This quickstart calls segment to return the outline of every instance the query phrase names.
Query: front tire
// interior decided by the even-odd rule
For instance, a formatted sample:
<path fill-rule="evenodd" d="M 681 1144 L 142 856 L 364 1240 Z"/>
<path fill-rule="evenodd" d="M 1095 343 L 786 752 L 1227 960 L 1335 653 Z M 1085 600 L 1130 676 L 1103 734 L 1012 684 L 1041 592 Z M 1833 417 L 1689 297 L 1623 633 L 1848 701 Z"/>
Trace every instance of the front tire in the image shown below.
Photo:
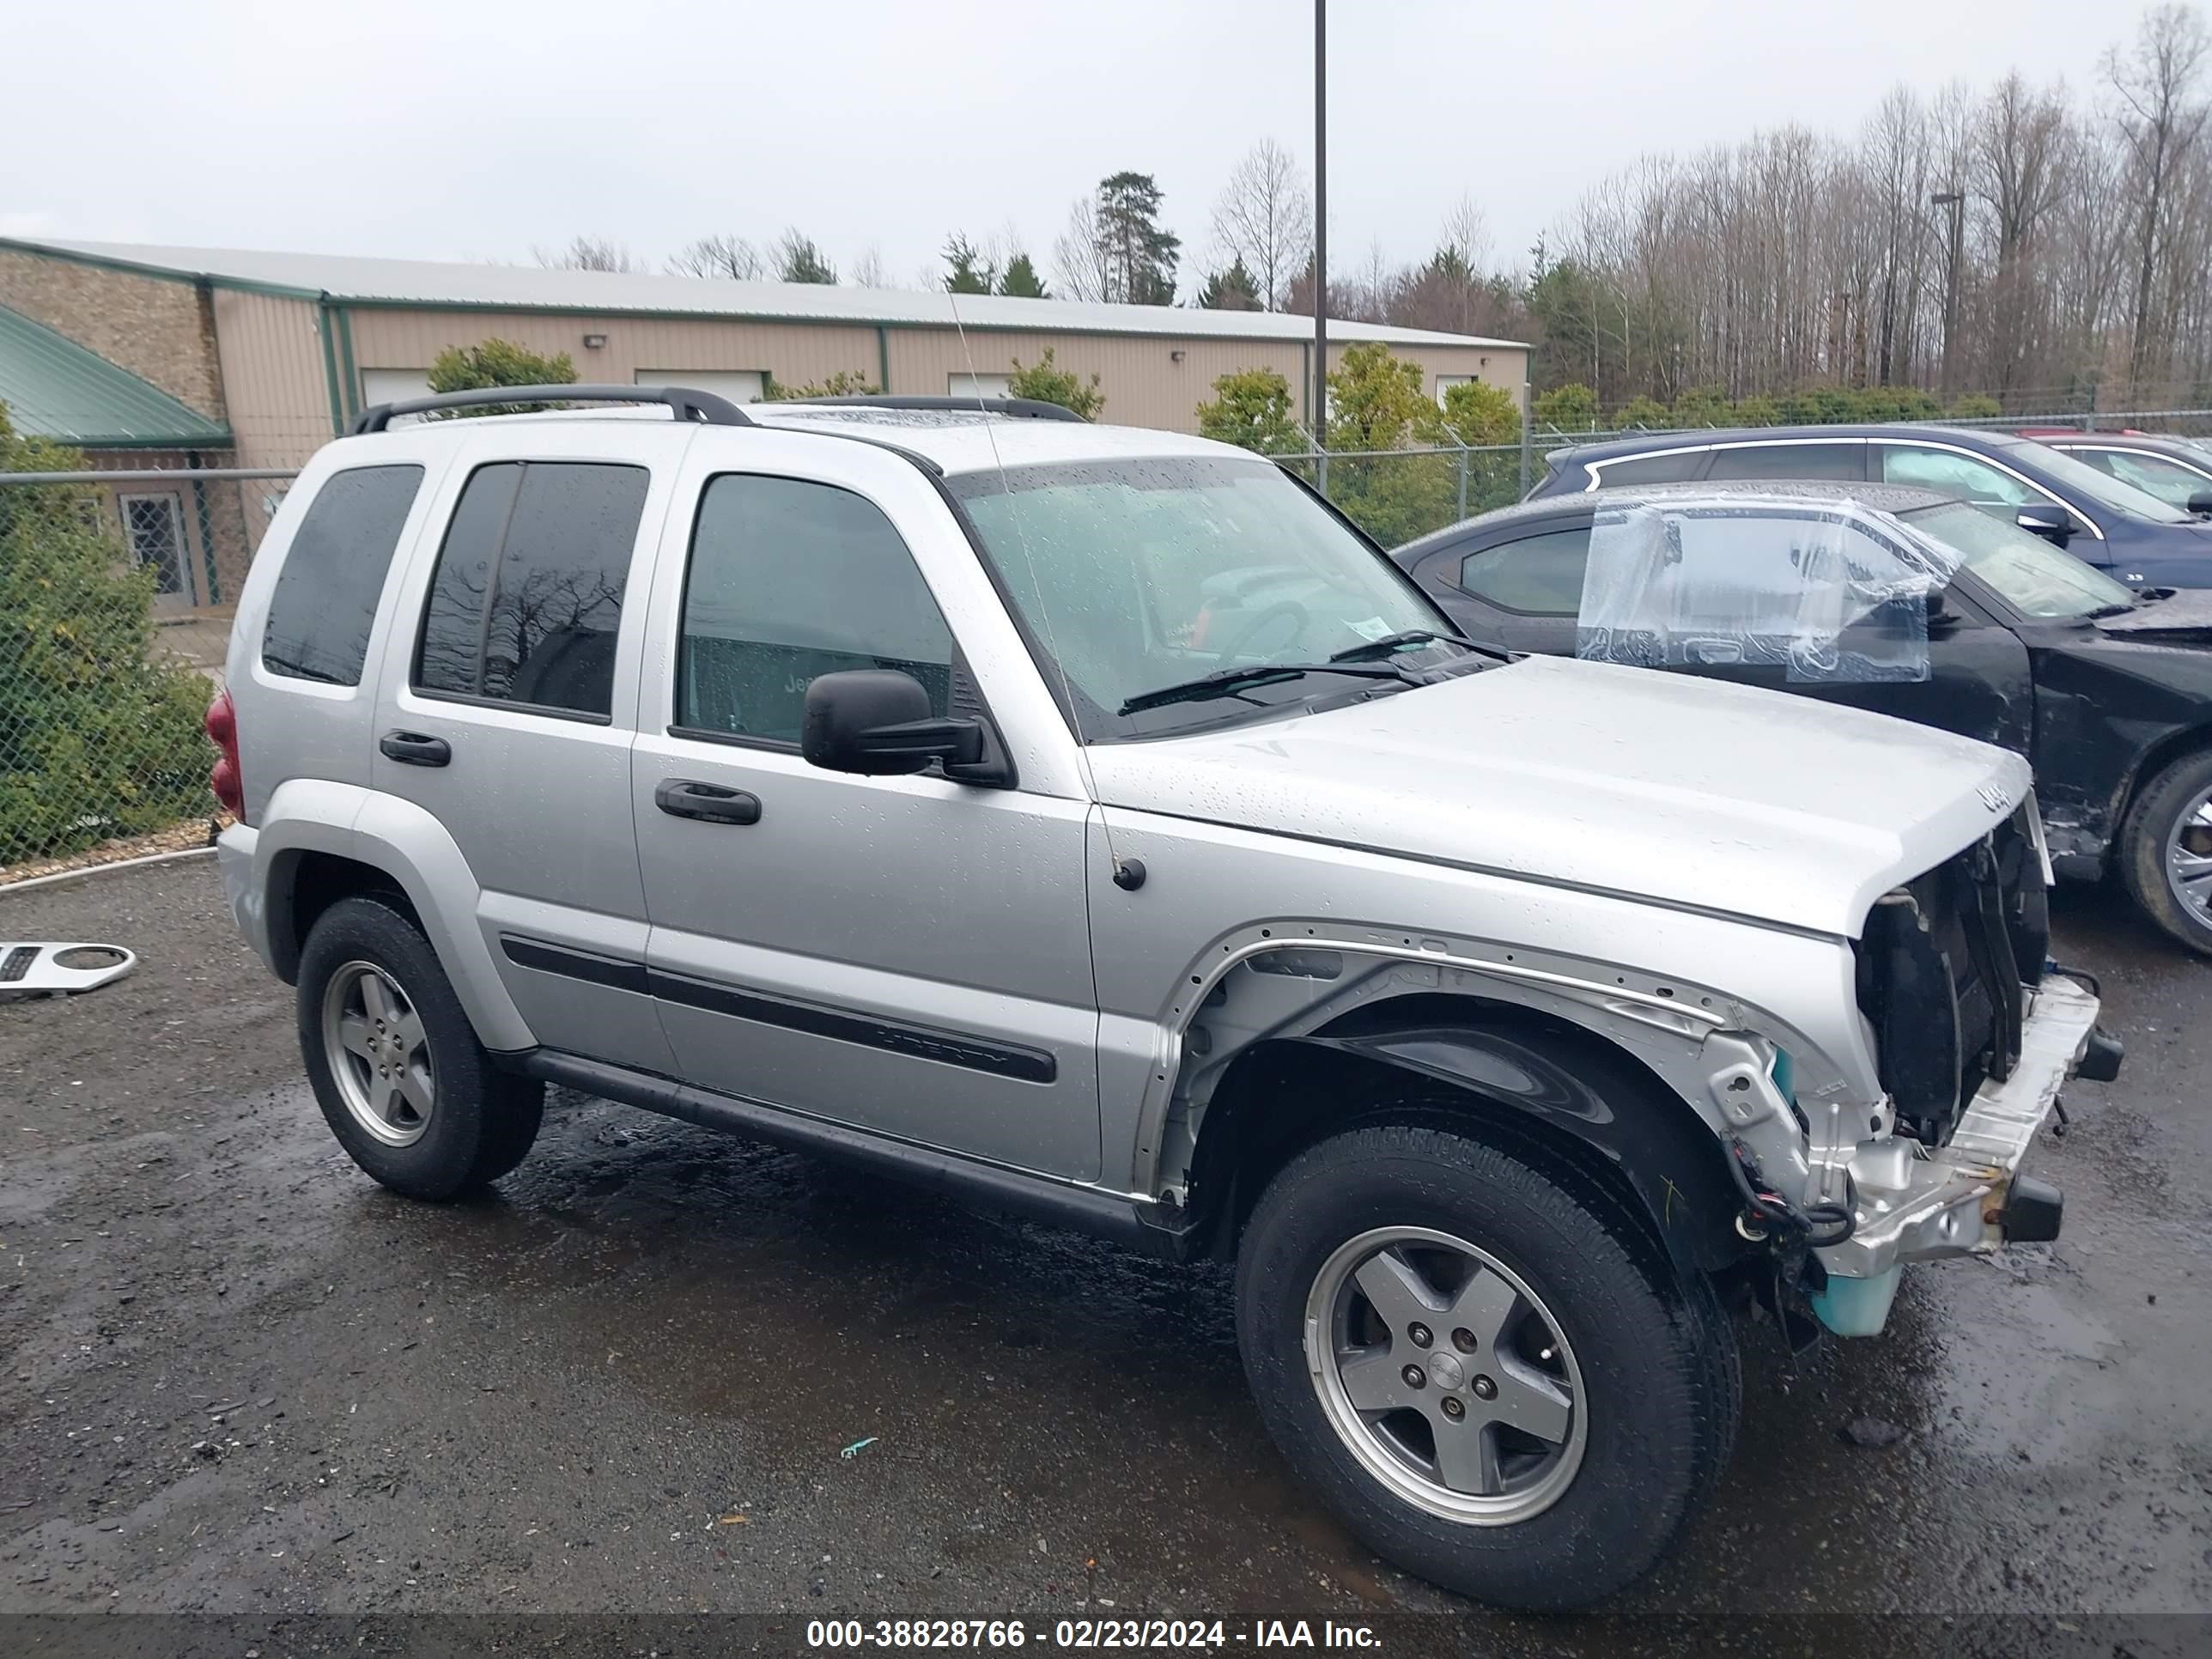
<path fill-rule="evenodd" d="M 1651 1569 L 1717 1475 L 1734 1437 L 1734 1337 L 1704 1279 L 1686 1285 L 1638 1249 L 1628 1221 L 1596 1191 L 1570 1188 L 1481 1140 L 1433 1127 L 1383 1126 L 1350 1131 L 1308 1149 L 1275 1176 L 1256 1206 L 1240 1249 L 1237 1310 L 1241 1352 L 1263 1418 L 1285 1457 L 1383 1557 L 1451 1589 L 1504 1607 L 1555 1611 L 1601 1601 Z"/>
<path fill-rule="evenodd" d="M 2118 861 L 2123 881 L 2139 908 L 2172 939 L 2200 954 L 2212 955 L 2212 750 L 2184 757 L 2166 766 L 2142 788 L 2129 814 L 2120 840 Z"/>
<path fill-rule="evenodd" d="M 481 1044 L 431 945 L 411 919 L 381 899 L 357 896 L 338 901 L 318 917 L 302 948 L 297 989 L 298 1026 L 306 1068 L 324 1115 L 336 1138 L 363 1170 L 385 1186 L 412 1198 L 445 1201 L 477 1190 L 514 1170 L 533 1144 L 542 1120 L 543 1085 L 500 1071 Z"/>

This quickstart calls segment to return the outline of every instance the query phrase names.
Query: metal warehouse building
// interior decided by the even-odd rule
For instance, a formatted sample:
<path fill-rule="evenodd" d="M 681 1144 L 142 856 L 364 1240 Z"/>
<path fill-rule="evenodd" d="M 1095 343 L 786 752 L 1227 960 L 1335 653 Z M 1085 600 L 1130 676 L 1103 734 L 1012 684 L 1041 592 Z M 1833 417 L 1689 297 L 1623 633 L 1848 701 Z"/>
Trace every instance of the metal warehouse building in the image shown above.
<path fill-rule="evenodd" d="M 1107 420 L 1187 431 L 1224 372 L 1273 367 L 1310 398 L 1312 321 L 1300 316 L 802 285 L 276 252 L 0 239 L 0 385 L 15 385 L 17 426 L 88 450 L 97 467 L 296 468 L 365 405 L 422 393 L 438 352 L 497 337 L 544 354 L 568 352 L 581 380 L 628 384 L 678 381 L 745 402 L 761 398 L 770 379 L 789 386 L 820 382 L 842 371 L 901 394 L 1003 393 L 1010 370 L 1052 349 L 1057 367 L 1100 380 Z M 157 568 L 163 611 L 199 612 L 229 601 L 283 489 L 283 483 L 224 488 L 140 481 L 114 489 L 119 526 L 137 558 Z M 1332 362 L 1346 344 L 1377 339 L 1419 365 L 1429 392 L 1477 379 L 1522 396 L 1528 348 L 1519 343 L 1351 322 L 1330 323 Z"/>
<path fill-rule="evenodd" d="M 924 293 L 264 252 L 0 239 L 0 302 L 149 382 L 231 433 L 238 466 L 296 465 L 363 405 L 418 392 L 439 350 L 497 337 L 543 353 L 568 352 L 584 381 L 644 383 L 676 380 L 744 401 L 760 398 L 768 380 L 799 386 L 844 371 L 897 393 L 1000 392 L 1016 361 L 1032 364 L 1049 348 L 1060 368 L 1100 376 L 1108 420 L 1189 431 L 1219 374 L 1271 366 L 1297 386 L 1310 386 L 1311 319 L 1288 315 L 968 295 Z M 1420 365 L 1429 391 L 1477 379 L 1522 395 L 1528 349 L 1520 343 L 1352 322 L 1330 323 L 1331 349 L 1375 339 Z"/>

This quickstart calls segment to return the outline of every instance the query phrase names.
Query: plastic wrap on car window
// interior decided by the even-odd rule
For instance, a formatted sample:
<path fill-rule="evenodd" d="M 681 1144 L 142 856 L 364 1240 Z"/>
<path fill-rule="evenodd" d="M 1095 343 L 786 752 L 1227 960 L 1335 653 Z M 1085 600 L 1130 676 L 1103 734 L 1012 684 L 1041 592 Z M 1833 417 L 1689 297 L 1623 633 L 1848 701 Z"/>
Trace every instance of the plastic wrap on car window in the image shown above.
<path fill-rule="evenodd" d="M 1928 679 L 1929 598 L 1947 586 L 1960 562 L 1959 554 L 1891 517 L 1851 500 L 1715 495 L 1679 501 L 1622 501 L 1601 507 L 1593 525 L 1577 630 L 1578 658 L 1652 667 L 1780 666 L 1789 683 L 1914 682 Z"/>

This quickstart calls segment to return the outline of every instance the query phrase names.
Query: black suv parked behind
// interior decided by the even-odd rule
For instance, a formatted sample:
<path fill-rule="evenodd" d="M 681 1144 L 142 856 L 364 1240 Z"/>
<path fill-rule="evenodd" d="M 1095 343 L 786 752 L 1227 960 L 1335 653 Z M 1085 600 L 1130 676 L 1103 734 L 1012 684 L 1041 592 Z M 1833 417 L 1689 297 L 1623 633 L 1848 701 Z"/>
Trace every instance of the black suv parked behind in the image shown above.
<path fill-rule="evenodd" d="M 1772 560 L 1735 561 L 1725 591 L 1687 608 L 1726 621 L 1747 591 L 1763 594 L 1769 617 L 1804 611 L 1790 597 L 1808 580 L 1799 552 L 1808 523 L 1854 501 L 1875 526 L 1889 520 L 1954 550 L 1961 562 L 1946 588 L 1929 602 L 1924 677 L 1915 679 L 1817 678 L 1792 669 L 1783 650 L 1681 665 L 1702 675 L 1850 704 L 1999 744 L 2030 758 L 2056 874 L 2091 880 L 2116 871 L 2143 910 L 2177 940 L 2212 955 L 2212 592 L 2187 592 L 2146 599 L 2033 535 L 1934 490 L 1872 483 L 1736 482 L 1540 498 L 1468 520 L 1399 548 L 1393 556 L 1476 642 L 1517 652 L 1575 656 L 1594 519 L 1648 502 L 1671 514 L 1722 514 L 1737 520 L 1771 504 L 1771 538 Z"/>
<path fill-rule="evenodd" d="M 1899 423 L 1738 429 L 1654 434 L 1554 451 L 1547 457 L 1550 471 L 1531 492 L 1532 499 L 1632 485 L 1784 479 L 1916 485 L 1936 489 L 2042 535 L 2130 586 L 2212 586 L 2212 526 L 2084 462 L 2014 434 L 1954 427 Z"/>

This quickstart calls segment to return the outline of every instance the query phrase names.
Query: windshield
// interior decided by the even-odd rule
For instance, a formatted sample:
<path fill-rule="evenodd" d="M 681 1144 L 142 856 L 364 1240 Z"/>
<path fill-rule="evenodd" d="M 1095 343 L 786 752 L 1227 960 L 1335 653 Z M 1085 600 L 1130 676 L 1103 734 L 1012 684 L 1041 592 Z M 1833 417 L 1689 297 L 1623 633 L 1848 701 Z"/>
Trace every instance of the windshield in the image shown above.
<path fill-rule="evenodd" d="M 1261 665 L 1310 665 L 1400 634 L 1455 631 L 1386 557 L 1375 551 L 1269 461 L 1180 456 L 1021 467 L 948 479 L 981 537 L 984 551 L 1036 646 L 1052 655 L 1072 690 L 1086 740 L 1134 736 L 1251 714 L 1254 704 L 1273 705 L 1376 690 L 1377 679 L 1328 673 L 1240 690 L 1236 697 L 1182 702 L 1127 715 L 1118 713 L 1129 700 L 1213 672 Z M 1413 643 L 1395 657 L 1417 667 L 1459 653 L 1456 647 Z"/>
<path fill-rule="evenodd" d="M 2191 515 L 2067 454 L 2037 443 L 2024 441 L 2013 447 L 2023 453 L 2018 458 L 2045 471 L 2053 481 L 2126 515 L 2160 523 L 2187 524 L 2195 522 Z"/>
<path fill-rule="evenodd" d="M 2132 605 L 2135 597 L 2128 588 L 2044 538 L 1961 501 L 1902 511 L 1897 517 L 1909 526 L 1957 550 L 1966 568 L 2021 614 L 2036 618 L 2080 617 L 2110 607 Z"/>

